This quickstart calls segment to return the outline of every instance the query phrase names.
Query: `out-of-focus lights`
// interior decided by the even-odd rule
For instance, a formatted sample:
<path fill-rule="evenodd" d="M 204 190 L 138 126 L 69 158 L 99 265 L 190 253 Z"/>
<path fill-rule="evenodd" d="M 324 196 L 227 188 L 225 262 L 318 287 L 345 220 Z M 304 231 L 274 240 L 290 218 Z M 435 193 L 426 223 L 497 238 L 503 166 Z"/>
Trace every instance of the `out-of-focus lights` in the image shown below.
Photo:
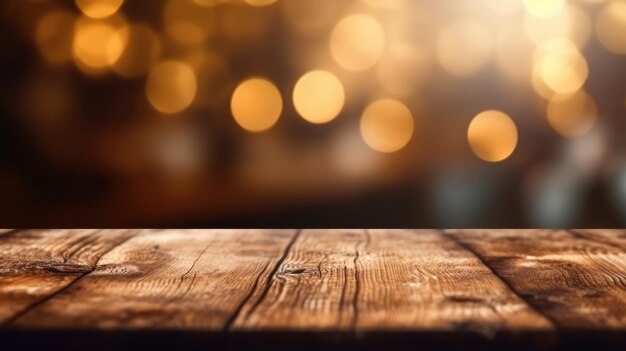
<path fill-rule="evenodd" d="M 554 92 L 558 94 L 568 94 L 576 91 L 581 88 L 587 79 L 589 71 L 586 60 L 574 44 L 566 40 L 557 40 L 546 41 L 538 48 L 535 54 L 533 72 L 549 88 Z"/>
<path fill-rule="evenodd" d="M 534 44 L 539 45 L 547 40 L 562 39 L 567 39 L 580 48 L 584 48 L 589 40 L 591 33 L 591 21 L 586 12 L 579 7 L 573 4 L 568 4 L 563 11 L 552 17 L 540 17 L 526 16 L 524 24 L 524 29 L 529 38 Z"/>
<path fill-rule="evenodd" d="M 122 5 L 125 0 L 75 0 L 76 4 L 85 15 L 89 17 L 98 19 L 107 17 L 112 15 L 117 12 Z"/>
<path fill-rule="evenodd" d="M 74 31 L 74 24 L 75 16 L 71 13 L 67 11 L 54 11 L 47 14 L 38 22 L 35 33 L 35 41 L 40 54 L 48 61 L 54 63 L 61 63 L 70 61 L 72 57 L 72 39 Z"/>
<path fill-rule="evenodd" d="M 265 79 L 259 78 L 251 78 L 239 84 L 233 93 L 231 100 L 231 111 L 236 122 L 244 129 L 251 132 L 261 132 L 269 129 L 276 123 L 282 111 L 282 98 L 280 93 L 276 86 L 271 82 Z"/>
<path fill-rule="evenodd" d="M 97 70 L 101 70 L 109 67 L 117 61 L 123 52 L 126 44 L 125 38 L 118 29 L 127 25 L 124 23 L 117 23 L 113 21 L 83 19 L 78 21 L 75 30 L 72 47 L 74 56 L 79 66 L 84 65 L 88 69 Z"/>
<path fill-rule="evenodd" d="M 566 0 L 524 0 L 524 4 L 527 11 L 531 16 L 538 17 L 549 17 L 557 15 L 563 8 L 565 4 Z"/>
<path fill-rule="evenodd" d="M 596 33 L 601 43 L 611 52 L 619 54 L 626 54 L 626 1 L 614 0 L 606 4 L 598 16 L 596 22 Z"/>
<path fill-rule="evenodd" d="M 494 110 L 487 110 L 474 117 L 469 126 L 467 134 L 469 145 L 476 156 L 485 161 L 492 162 L 499 162 L 505 160 L 512 154 L 516 147 L 518 139 L 518 134 L 516 126 L 512 119 L 506 114 L 500 111 Z"/>
<path fill-rule="evenodd" d="M 343 108 L 345 97 L 343 85 L 339 79 L 331 73 L 326 71 L 317 70 L 309 72 L 302 76 L 295 85 L 293 93 L 293 102 L 296 110 L 305 120 L 317 124 L 326 123 L 336 118 Z"/>
<path fill-rule="evenodd" d="M 463 77 L 474 75 L 484 67 L 489 61 L 493 45 L 492 40 L 487 30 L 480 23 L 468 20 L 454 23 L 442 30 L 437 39 L 436 51 L 438 60 L 444 69 L 454 76 Z"/>
<path fill-rule="evenodd" d="M 361 71 L 370 68 L 376 64 L 382 55 L 385 45 L 385 34 L 380 24 L 372 17 L 368 15 L 358 14 L 347 16 L 340 20 L 335 26 L 332 31 L 330 41 L 330 50 L 333 57 L 338 64 L 344 68 L 351 71 Z"/>
<path fill-rule="evenodd" d="M 185 45 L 194 45 L 202 43 L 207 38 L 213 27 L 214 23 L 214 15 L 215 11 L 211 7 L 199 6 L 195 3 L 189 0 L 169 0 L 166 4 L 163 11 L 163 18 L 166 34 L 177 43 Z"/>
<path fill-rule="evenodd" d="M 246 3 L 252 6 L 260 7 L 267 6 L 271 5 L 277 1 L 275 0 L 244 0 L 245 2 Z"/>
<path fill-rule="evenodd" d="M 597 118 L 597 110 L 596 105 L 592 97 L 583 90 L 580 90 L 572 94 L 566 95 L 555 95 L 549 102 L 547 109 L 547 115 L 550 125 L 561 135 L 567 137 L 577 137 L 586 134 L 594 125 Z"/>
<path fill-rule="evenodd" d="M 407 145 L 413 135 L 414 125 L 413 117 L 409 109 L 402 103 L 396 100 L 390 99 L 380 99 L 370 104 L 364 111 L 361 117 L 360 124 L 361 135 L 368 146 L 377 151 L 388 153 L 398 151 Z"/>
<path fill-rule="evenodd" d="M 135 24 L 119 29 L 118 35 L 127 38 L 125 48 L 122 54 L 119 58 L 113 65 L 113 70 L 121 76 L 130 78 L 145 75 L 156 62 L 159 58 L 161 53 L 161 44 L 158 35 L 148 26 L 139 24 Z"/>
<path fill-rule="evenodd" d="M 192 68 L 186 63 L 179 61 L 166 61 L 154 66 L 151 70 L 148 76 L 146 86 L 146 96 L 153 107 L 160 112 L 169 114 L 179 112 L 187 108 L 193 101 L 195 97 L 197 89 L 197 83 L 195 74 Z"/>
<path fill-rule="evenodd" d="M 482 0 L 486 7 L 495 13 L 507 15 L 512 14 L 520 10 L 522 6 L 522 2 L 519 0 Z"/>

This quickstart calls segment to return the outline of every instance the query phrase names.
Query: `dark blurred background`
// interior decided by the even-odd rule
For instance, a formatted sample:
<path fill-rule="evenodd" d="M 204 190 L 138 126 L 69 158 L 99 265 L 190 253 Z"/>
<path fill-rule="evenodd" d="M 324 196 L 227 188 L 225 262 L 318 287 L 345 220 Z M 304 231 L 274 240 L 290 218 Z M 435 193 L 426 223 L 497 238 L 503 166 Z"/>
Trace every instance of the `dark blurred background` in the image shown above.
<path fill-rule="evenodd" d="M 305 0 L 5 0 L 0 3 L 0 227 L 620 227 L 626 225 L 626 0 L 357 0 L 335 1 Z"/>

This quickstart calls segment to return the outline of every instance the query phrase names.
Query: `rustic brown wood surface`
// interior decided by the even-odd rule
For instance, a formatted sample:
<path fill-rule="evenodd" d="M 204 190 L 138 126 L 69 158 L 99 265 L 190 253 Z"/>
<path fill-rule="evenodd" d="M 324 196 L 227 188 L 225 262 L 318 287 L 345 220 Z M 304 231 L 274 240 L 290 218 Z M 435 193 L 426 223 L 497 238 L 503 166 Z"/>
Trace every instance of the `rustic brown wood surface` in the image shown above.
<path fill-rule="evenodd" d="M 278 330 L 314 330 L 367 331 L 376 330 L 467 331 L 489 336 L 501 331 L 541 331 L 593 329 L 626 331 L 626 236 L 624 231 L 582 230 L 563 231 L 543 230 L 266 230 L 19 230 L 0 235 L 0 323 L 3 329 L 18 330 L 67 329 L 114 330 L 160 329 L 221 331 Z"/>

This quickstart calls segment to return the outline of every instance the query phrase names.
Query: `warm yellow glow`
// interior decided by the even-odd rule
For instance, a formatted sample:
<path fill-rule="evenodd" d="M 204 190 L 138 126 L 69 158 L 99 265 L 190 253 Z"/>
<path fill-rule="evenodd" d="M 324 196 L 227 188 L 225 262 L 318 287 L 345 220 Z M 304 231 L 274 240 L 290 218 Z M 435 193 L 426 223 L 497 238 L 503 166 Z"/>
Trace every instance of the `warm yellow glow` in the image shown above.
<path fill-rule="evenodd" d="M 75 0 L 76 4 L 85 15 L 89 17 L 98 19 L 107 17 L 112 15 L 117 12 L 122 5 L 125 0 Z"/>
<path fill-rule="evenodd" d="M 331 73 L 326 71 L 317 70 L 309 72 L 302 76 L 295 85 L 293 93 L 293 102 L 296 110 L 305 120 L 317 124 L 326 123 L 336 118 L 343 108 L 345 98 L 343 85 L 337 77 Z"/>
<path fill-rule="evenodd" d="M 252 6 L 254 6 L 261 7 L 270 5 L 276 2 L 276 0 L 244 0 L 246 3 Z"/>
<path fill-rule="evenodd" d="M 364 0 L 365 3 L 369 6 L 373 8 L 382 9 L 389 9 L 398 10 L 404 8 L 407 4 L 407 2 L 412 0 Z"/>
<path fill-rule="evenodd" d="M 451 74 L 455 76 L 464 77 L 470 76 L 475 74 L 483 68 L 489 61 L 493 44 L 492 39 L 487 31 L 480 23 L 472 21 L 457 22 L 443 29 L 437 39 L 436 53 L 440 64 Z"/>
<path fill-rule="evenodd" d="M 566 40 L 552 40 L 544 43 L 538 48 L 534 56 L 533 74 L 537 76 L 549 88 L 554 92 L 558 94 L 568 94 L 576 91 L 581 88 L 587 79 L 589 71 L 587 63 L 585 59 L 575 45 Z"/>
<path fill-rule="evenodd" d="M 523 3 L 519 0 L 482 0 L 486 7 L 487 7 L 492 11 L 496 13 L 501 14 L 508 15 L 516 12 L 521 9 Z"/>
<path fill-rule="evenodd" d="M 497 66 L 512 83 L 528 84 L 528 77 L 531 76 L 532 68 L 532 55 L 534 47 L 525 33 L 515 28 L 503 28 L 498 34 L 495 47 L 494 58 Z"/>
<path fill-rule="evenodd" d="M 504 160 L 512 154 L 516 147 L 518 139 L 518 134 L 516 126 L 512 119 L 506 114 L 500 111 L 492 110 L 487 110 L 474 117 L 469 126 L 467 134 L 469 145 L 476 156 L 485 161 L 492 162 L 499 162 Z"/>
<path fill-rule="evenodd" d="M 48 61 L 54 63 L 61 63 L 70 61 L 72 57 L 72 41 L 74 30 L 74 15 L 66 11 L 54 11 L 47 14 L 38 22 L 35 33 L 35 41 L 40 54 Z"/>
<path fill-rule="evenodd" d="M 385 45 L 385 34 L 380 24 L 372 17 L 368 15 L 357 14 L 345 17 L 336 24 L 331 33 L 330 46 L 331 53 L 336 62 L 345 69 L 353 71 L 361 71 L 370 68 L 376 64 L 382 55 Z"/>
<path fill-rule="evenodd" d="M 539 45 L 547 40 L 566 39 L 572 42 L 579 48 L 584 48 L 588 41 L 591 35 L 591 21 L 586 12 L 576 5 L 568 4 L 563 11 L 552 17 L 536 17 L 528 16 L 525 18 L 524 29 L 529 38 L 535 45 Z"/>
<path fill-rule="evenodd" d="M 146 88 L 146 96 L 153 107 L 160 112 L 169 114 L 179 112 L 187 108 L 193 101 L 195 97 L 197 89 L 197 83 L 195 74 L 192 68 L 186 63 L 179 61 L 165 61 L 153 67 L 147 79 Z"/>
<path fill-rule="evenodd" d="M 362 137 L 369 147 L 377 151 L 388 153 L 398 151 L 407 145 L 413 135 L 414 125 L 413 117 L 409 109 L 402 103 L 396 100 L 390 99 L 380 99 L 370 104 L 364 111 L 361 117 L 360 124 L 360 129 Z"/>
<path fill-rule="evenodd" d="M 127 38 L 121 34 L 120 29 L 126 26 L 125 22 L 116 23 L 113 21 L 108 21 L 83 19 L 78 21 L 75 28 L 75 33 L 72 46 L 74 56 L 80 67 L 85 65 L 87 70 L 101 70 L 109 67 L 119 59 L 125 47 Z"/>
<path fill-rule="evenodd" d="M 566 95 L 556 95 L 550 101 L 547 108 L 547 115 L 550 125 L 561 135 L 567 137 L 575 137 L 580 136 L 588 132 L 593 126 L 597 118 L 597 110 L 596 105 L 592 97 L 583 90 L 580 90 L 572 94 Z"/>
<path fill-rule="evenodd" d="M 626 54 L 626 1 L 614 0 L 605 5 L 597 18 L 596 25 L 596 31 L 599 41 L 610 51 L 619 54 Z"/>
<path fill-rule="evenodd" d="M 243 128 L 248 131 L 255 132 L 261 132 L 269 129 L 276 123 L 282 111 L 282 98 L 280 92 L 273 83 L 265 79 L 259 78 L 251 78 L 239 84 L 233 93 L 231 100 L 231 111 L 236 122 Z"/>
<path fill-rule="evenodd" d="M 566 0 L 524 0 L 524 4 L 528 13 L 532 16 L 537 17 L 550 17 L 558 14 L 563 8 L 565 4 Z"/>
<path fill-rule="evenodd" d="M 113 70 L 120 75 L 124 77 L 137 77 L 147 74 L 153 64 L 155 64 L 159 58 L 161 53 L 161 44 L 158 36 L 149 26 L 137 24 L 121 28 L 117 34 L 127 39 L 125 48 L 121 56 L 113 65 Z"/>
<path fill-rule="evenodd" d="M 414 95 L 416 91 L 426 80 L 430 74 L 431 66 L 431 58 L 427 50 L 422 49 L 408 43 L 402 42 L 398 42 L 390 45 L 377 66 L 377 76 L 381 85 L 387 93 L 397 96 L 409 96 Z"/>
<path fill-rule="evenodd" d="M 213 28 L 214 24 L 214 8 L 206 6 L 199 6 L 191 0 L 169 0 L 165 5 L 163 12 L 163 20 L 166 34 L 177 43 L 185 45 L 196 45 L 201 43 L 207 39 Z"/>

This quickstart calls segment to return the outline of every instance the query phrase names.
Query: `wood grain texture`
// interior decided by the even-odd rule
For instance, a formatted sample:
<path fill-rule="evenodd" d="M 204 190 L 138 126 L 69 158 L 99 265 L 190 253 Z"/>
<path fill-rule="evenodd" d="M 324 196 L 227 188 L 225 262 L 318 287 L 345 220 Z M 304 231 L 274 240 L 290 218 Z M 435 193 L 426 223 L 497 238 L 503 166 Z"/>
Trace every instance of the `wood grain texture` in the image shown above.
<path fill-rule="evenodd" d="M 262 285 L 294 237 L 295 230 L 166 230 L 143 232 L 112 250 L 100 260 L 95 270 L 41 306 L 28 312 L 12 324 L 16 327 L 93 328 L 114 329 L 154 328 L 223 329 L 257 285 Z"/>
<path fill-rule="evenodd" d="M 15 316 L 24 311 L 30 306 L 66 287 L 81 276 L 93 270 L 95 265 L 100 257 L 114 247 L 133 235 L 133 231 L 127 230 L 109 230 L 105 232 L 98 230 L 27 230 L 11 235 L 0 236 L 0 325 L 8 322 Z"/>
<path fill-rule="evenodd" d="M 560 328 L 626 328 L 626 250 L 604 243 L 577 236 L 568 231 L 558 230 L 464 230 L 447 232 L 453 237 L 478 255 L 519 294 L 525 298 L 528 303 L 548 317 Z"/>
<path fill-rule="evenodd" d="M 305 230 L 275 274 L 265 295 L 243 308 L 234 325 L 235 329 L 295 328 L 314 329 L 325 328 L 366 330 L 371 329 L 405 329 L 470 330 L 488 334 L 501 329 L 524 329 L 547 330 L 552 329 L 549 321 L 531 309 L 471 253 L 436 231 L 394 230 Z"/>
<path fill-rule="evenodd" d="M 573 235 L 579 238 L 586 239 L 612 246 L 618 249 L 626 250 L 626 230 L 620 229 L 575 229 L 570 231 Z"/>

